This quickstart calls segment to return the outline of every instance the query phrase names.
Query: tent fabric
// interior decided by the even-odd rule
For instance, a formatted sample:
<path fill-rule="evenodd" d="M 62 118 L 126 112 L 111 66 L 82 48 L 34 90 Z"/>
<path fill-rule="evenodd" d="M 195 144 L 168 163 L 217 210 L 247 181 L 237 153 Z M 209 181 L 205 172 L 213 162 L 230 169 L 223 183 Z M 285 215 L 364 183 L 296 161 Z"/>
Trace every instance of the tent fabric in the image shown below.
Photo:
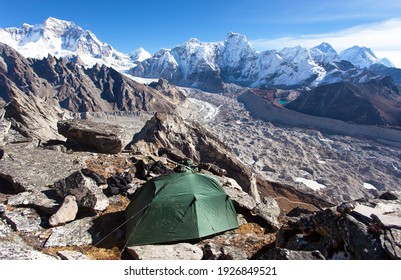
<path fill-rule="evenodd" d="M 125 212 L 127 221 L 126 230 L 127 241 L 126 246 L 153 244 L 195 239 L 211 235 L 238 227 L 235 209 L 231 201 L 220 185 L 218 181 L 213 178 L 203 174 L 193 173 L 173 173 L 155 178 L 145 183 L 135 194 Z"/>

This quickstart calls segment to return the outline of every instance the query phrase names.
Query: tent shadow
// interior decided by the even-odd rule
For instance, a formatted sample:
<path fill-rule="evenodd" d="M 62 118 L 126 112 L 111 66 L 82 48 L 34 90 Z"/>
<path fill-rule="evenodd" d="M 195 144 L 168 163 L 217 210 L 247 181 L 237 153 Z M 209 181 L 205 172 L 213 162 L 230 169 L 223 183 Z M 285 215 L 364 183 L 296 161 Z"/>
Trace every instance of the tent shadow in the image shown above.
<path fill-rule="evenodd" d="M 117 212 L 107 213 L 93 220 L 93 226 L 89 230 L 90 234 L 91 234 L 94 241 L 93 246 L 97 248 L 111 249 L 117 247 L 120 251 L 123 249 L 125 241 L 125 215 L 124 211 L 119 211 Z"/>

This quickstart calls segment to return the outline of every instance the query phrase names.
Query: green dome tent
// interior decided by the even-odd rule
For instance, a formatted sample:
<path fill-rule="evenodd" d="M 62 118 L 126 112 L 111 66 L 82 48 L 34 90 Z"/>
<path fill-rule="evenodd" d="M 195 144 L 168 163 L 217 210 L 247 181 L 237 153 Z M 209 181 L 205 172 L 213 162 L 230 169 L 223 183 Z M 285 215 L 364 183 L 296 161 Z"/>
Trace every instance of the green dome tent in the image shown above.
<path fill-rule="evenodd" d="M 219 182 L 212 178 L 203 174 L 191 173 L 174 173 L 155 178 L 145 183 L 136 193 L 132 199 L 125 212 L 127 221 L 126 228 L 126 246 L 163 243 L 178 241 L 196 239 L 239 227 L 238 226 L 235 209 L 231 201 L 220 185 Z"/>

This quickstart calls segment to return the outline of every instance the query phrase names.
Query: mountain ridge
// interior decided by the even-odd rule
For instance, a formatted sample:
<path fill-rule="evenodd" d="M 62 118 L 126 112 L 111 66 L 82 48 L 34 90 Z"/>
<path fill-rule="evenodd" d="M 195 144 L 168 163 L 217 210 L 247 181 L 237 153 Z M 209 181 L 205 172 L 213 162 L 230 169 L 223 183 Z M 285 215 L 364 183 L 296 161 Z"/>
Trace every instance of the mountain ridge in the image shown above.
<path fill-rule="evenodd" d="M 72 61 L 80 61 L 86 67 L 92 67 L 97 63 L 112 67 L 119 71 L 145 78 L 163 78 L 172 83 L 183 86 L 189 86 L 214 91 L 224 90 L 226 83 L 233 83 L 241 86 L 256 87 L 282 87 L 287 88 L 302 87 L 335 82 L 340 80 L 365 81 L 375 75 L 367 69 L 375 65 L 394 66 L 386 59 L 378 59 L 371 50 L 365 47 L 354 46 L 338 54 L 328 42 L 309 49 L 299 46 L 277 50 L 256 51 L 244 34 L 229 32 L 224 41 L 209 43 L 193 38 L 171 49 L 162 49 L 152 55 L 144 50 L 139 48 L 128 54 L 121 53 L 108 44 L 102 42 L 90 30 L 85 30 L 72 22 L 50 17 L 40 24 L 23 24 L 21 28 L 0 28 L 0 41 L 9 45 L 19 51 L 26 57 L 43 58 L 50 54 L 59 58 L 64 57 Z M 354 66 L 351 72 L 338 66 L 345 59 Z"/>

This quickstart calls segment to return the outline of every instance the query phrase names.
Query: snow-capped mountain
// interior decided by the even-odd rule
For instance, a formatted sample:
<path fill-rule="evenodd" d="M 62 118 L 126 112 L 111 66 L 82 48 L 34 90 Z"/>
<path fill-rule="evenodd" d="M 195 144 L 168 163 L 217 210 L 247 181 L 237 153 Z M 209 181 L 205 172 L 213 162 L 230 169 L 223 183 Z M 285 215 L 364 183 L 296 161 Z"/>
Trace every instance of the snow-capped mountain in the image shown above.
<path fill-rule="evenodd" d="M 258 87 L 288 87 L 313 86 L 345 80 L 355 82 L 365 81 L 376 75 L 379 70 L 387 73 L 385 68 L 376 68 L 375 74 L 369 71 L 369 67 L 380 65 L 386 67 L 394 66 L 386 59 L 379 60 L 369 48 L 355 46 L 338 54 L 330 44 L 324 43 L 310 49 L 299 46 L 283 49 L 279 51 L 271 50 L 260 52 L 255 50 L 244 35 L 230 32 L 224 41 L 211 43 L 202 42 L 197 39 L 192 39 L 171 49 L 163 49 L 152 56 L 142 48 L 137 49 L 129 54 L 120 53 L 107 43 L 103 43 L 90 31 L 83 29 L 72 22 L 57 19 L 50 17 L 44 23 L 32 25 L 25 24 L 20 28 L 0 28 L 0 41 L 14 48 L 26 57 L 41 58 L 51 55 L 58 57 L 69 57 L 71 61 L 82 63 L 89 68 L 97 63 L 106 65 L 138 77 L 147 78 L 164 78 L 177 85 L 196 87 L 219 92 L 228 83 L 233 83 L 241 86 Z"/>
<path fill-rule="evenodd" d="M 362 47 L 358 46 L 354 46 L 350 48 L 345 50 L 340 53 L 340 59 L 348 61 L 360 68 L 368 68 L 373 65 L 376 64 L 384 64 L 381 60 L 377 58 L 370 48 Z"/>
<path fill-rule="evenodd" d="M 128 55 L 116 51 L 113 47 L 106 43 L 101 42 L 91 31 L 83 29 L 72 22 L 49 17 L 43 23 L 33 25 L 25 24 L 20 28 L 0 28 L 0 41 L 12 47 L 26 57 L 40 58 L 47 57 L 49 54 L 58 57 L 71 57 L 78 56 L 83 63 L 87 66 L 91 66 L 97 63 L 107 65 L 115 68 L 119 70 L 129 69 L 135 65 Z"/>
<path fill-rule="evenodd" d="M 152 55 L 148 52 L 142 48 L 137 48 L 129 54 L 130 60 L 136 62 L 134 61 L 138 61 L 140 62 L 151 57 Z"/>
<path fill-rule="evenodd" d="M 366 69 L 375 64 L 386 65 L 392 65 L 388 60 L 379 60 L 370 49 L 362 47 L 353 47 L 344 51 L 339 55 L 329 43 L 323 43 L 310 49 L 299 46 L 288 48 L 284 48 L 280 51 L 272 50 L 261 52 L 256 51 L 242 34 L 229 33 L 224 41 L 215 43 L 202 42 L 196 39 L 192 39 L 170 50 L 165 49 L 160 51 L 150 58 L 146 59 L 130 70 L 131 75 L 149 78 L 155 78 L 162 77 L 178 85 L 189 86 L 213 90 L 222 90 L 225 83 L 233 83 L 243 86 L 257 87 L 262 86 L 284 87 L 313 86 L 345 80 L 355 82 L 363 82 L 376 75 Z"/>
<path fill-rule="evenodd" d="M 338 54 L 330 44 L 324 42 L 319 45 L 312 48 L 310 50 L 311 55 L 316 62 L 323 63 L 330 63 L 341 60 Z"/>

